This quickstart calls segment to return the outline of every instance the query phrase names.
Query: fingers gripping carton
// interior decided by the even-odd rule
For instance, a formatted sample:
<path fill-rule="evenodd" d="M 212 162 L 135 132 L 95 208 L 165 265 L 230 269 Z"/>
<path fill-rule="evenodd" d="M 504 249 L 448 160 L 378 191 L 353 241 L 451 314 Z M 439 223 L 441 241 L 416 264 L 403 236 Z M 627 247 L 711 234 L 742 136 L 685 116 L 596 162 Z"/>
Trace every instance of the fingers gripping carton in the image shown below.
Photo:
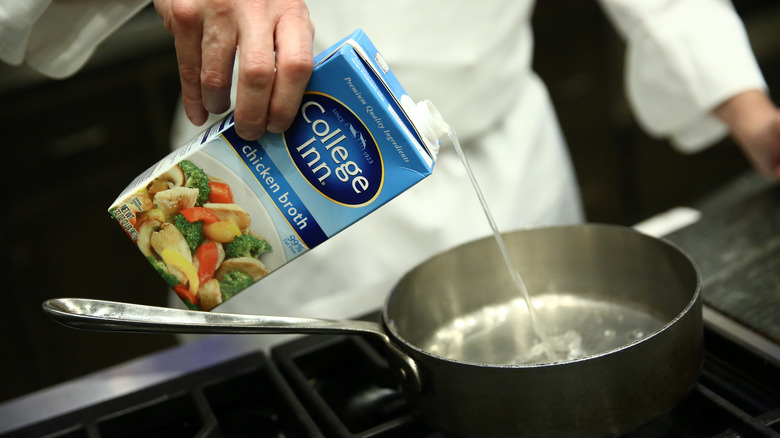
<path fill-rule="evenodd" d="M 292 127 L 282 134 L 269 133 L 256 141 L 244 141 L 234 131 L 232 114 L 212 126 L 138 176 L 110 207 L 109 211 L 160 275 L 191 309 L 210 310 L 380 207 L 431 173 L 438 149 L 438 139 L 448 128 L 429 101 L 414 105 L 367 36 L 360 29 L 316 57 L 314 70 Z"/>

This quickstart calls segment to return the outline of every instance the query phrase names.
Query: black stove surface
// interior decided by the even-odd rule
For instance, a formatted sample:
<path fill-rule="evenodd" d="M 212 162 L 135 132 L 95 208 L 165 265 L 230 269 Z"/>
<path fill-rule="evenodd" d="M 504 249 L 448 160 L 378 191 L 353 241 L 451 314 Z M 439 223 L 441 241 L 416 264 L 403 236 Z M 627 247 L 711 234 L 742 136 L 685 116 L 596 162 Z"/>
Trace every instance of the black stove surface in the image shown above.
<path fill-rule="evenodd" d="M 257 351 L 99 405 L 89 407 L 9 433 L 7 437 L 296 437 L 365 437 L 444 438 L 442 434 L 433 430 L 412 416 L 379 347 L 360 337 L 314 335 L 299 338 L 275 347 L 270 355 Z M 702 375 L 695 389 L 672 411 L 654 420 L 638 431 L 628 434 L 625 438 L 780 437 L 780 368 L 707 329 L 705 333 L 706 355 Z"/>

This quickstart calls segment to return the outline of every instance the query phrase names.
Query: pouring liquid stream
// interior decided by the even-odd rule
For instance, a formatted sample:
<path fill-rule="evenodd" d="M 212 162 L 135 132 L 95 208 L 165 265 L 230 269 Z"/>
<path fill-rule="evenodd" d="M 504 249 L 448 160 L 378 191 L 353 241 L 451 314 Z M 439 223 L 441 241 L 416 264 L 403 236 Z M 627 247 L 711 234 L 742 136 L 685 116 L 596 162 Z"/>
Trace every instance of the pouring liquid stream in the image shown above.
<path fill-rule="evenodd" d="M 528 290 L 517 269 L 512 261 L 500 232 L 480 187 L 472 171 L 454 130 L 450 127 L 447 134 L 461 161 L 466 171 L 490 226 L 504 261 L 509 271 L 514 284 L 527 307 L 532 329 L 538 338 L 546 356 L 551 361 L 556 361 L 560 359 L 553 348 L 545 327 L 538 315 L 534 307 Z"/>

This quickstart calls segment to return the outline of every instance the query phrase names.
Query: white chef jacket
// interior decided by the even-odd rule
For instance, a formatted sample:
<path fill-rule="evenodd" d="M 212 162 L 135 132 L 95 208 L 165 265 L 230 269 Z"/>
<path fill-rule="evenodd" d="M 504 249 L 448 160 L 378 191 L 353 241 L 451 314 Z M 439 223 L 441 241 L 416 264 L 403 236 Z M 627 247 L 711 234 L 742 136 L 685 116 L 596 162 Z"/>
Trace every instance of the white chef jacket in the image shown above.
<path fill-rule="evenodd" d="M 531 0 L 477 2 L 470 0 L 395 0 L 386 2 L 343 0 L 308 1 L 315 28 L 315 54 L 360 26 L 366 31 L 413 99 L 430 99 L 457 132 L 499 227 L 504 230 L 584 220 L 571 162 L 546 87 L 531 68 L 533 44 Z M 372 214 L 218 307 L 217 311 L 331 317 L 353 316 L 380 306 L 390 287 L 403 273 L 434 254 L 491 232 L 456 153 L 445 142 L 432 175 Z M 682 151 L 697 151 L 726 135 L 726 127 L 710 113 L 713 107 L 739 91 L 766 87 L 740 20 L 728 0 L 603 0 L 599 1 L 627 42 L 626 93 L 637 120 L 652 135 L 668 139 Z M 9 52 L 45 72 L 64 66 L 62 52 L 89 52 L 95 47 L 79 34 L 68 45 L 60 41 L 50 51 L 42 43 L 48 30 L 33 19 L 29 40 L 39 43 L 7 48 L 5 30 L 1 35 L 3 60 Z M 58 13 L 61 23 L 88 22 L 89 16 L 97 16 L 105 34 L 117 27 L 102 8 L 81 8 L 78 18 L 65 13 L 63 5 Z M 199 131 L 181 117 L 175 127 L 173 144 L 181 144 Z M 127 16 L 145 1 L 122 0 Z M 74 4 L 102 4 L 111 2 L 80 0 Z M 56 0 L 41 14 L 42 20 L 56 4 Z M 18 0 L 25 6 L 31 0 Z"/>
<path fill-rule="evenodd" d="M 147 0 L 3 0 L 0 4 L 0 60 L 11 65 L 25 64 L 46 75 L 55 78 L 65 78 L 79 70 L 89 59 L 101 42 L 150 2 Z"/>

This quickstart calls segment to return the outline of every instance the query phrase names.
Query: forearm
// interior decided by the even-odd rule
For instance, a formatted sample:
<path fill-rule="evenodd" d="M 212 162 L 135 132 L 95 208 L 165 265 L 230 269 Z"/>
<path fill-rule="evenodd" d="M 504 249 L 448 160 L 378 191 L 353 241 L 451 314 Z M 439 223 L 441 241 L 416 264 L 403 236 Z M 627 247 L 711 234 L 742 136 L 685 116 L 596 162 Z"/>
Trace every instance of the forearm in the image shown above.
<path fill-rule="evenodd" d="M 758 90 L 751 90 L 739 94 L 729 99 L 717 107 L 713 110 L 714 114 L 728 126 L 732 135 L 736 141 L 742 143 L 747 142 L 761 130 L 762 125 L 769 123 L 775 114 L 776 108 L 765 92 Z"/>
<path fill-rule="evenodd" d="M 760 90 L 750 90 L 738 94 L 725 101 L 713 110 L 714 114 L 727 125 L 734 139 L 757 169 L 767 176 L 775 179 L 780 178 L 780 112 L 766 93 Z"/>

